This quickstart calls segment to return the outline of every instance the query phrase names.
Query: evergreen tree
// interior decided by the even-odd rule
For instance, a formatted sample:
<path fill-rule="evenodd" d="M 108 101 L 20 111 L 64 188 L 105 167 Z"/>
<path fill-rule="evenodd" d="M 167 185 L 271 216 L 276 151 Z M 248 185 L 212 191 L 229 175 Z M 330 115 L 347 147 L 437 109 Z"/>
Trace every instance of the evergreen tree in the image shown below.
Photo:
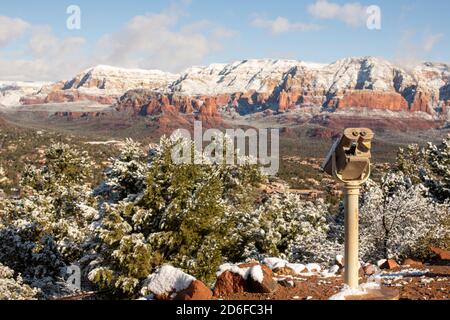
<path fill-rule="evenodd" d="M 429 188 L 431 193 L 441 202 L 450 201 L 450 135 L 445 139 L 444 139 L 440 145 L 435 145 L 430 143 L 424 151 L 427 162 L 426 170 L 423 173 L 423 178 L 425 185 Z"/>
<path fill-rule="evenodd" d="M 298 195 L 290 193 L 276 193 L 271 195 L 254 211 L 241 214 L 240 224 L 236 230 L 236 236 L 239 244 L 236 248 L 243 258 L 261 260 L 265 257 L 280 257 L 292 262 L 314 262 L 325 263 L 332 262 L 338 252 L 340 253 L 341 246 L 328 238 L 330 230 L 328 221 L 329 217 L 328 207 L 321 199 L 314 202 L 301 199 Z"/>
<path fill-rule="evenodd" d="M 430 143 L 424 148 L 420 148 L 416 145 L 411 145 L 405 150 L 401 148 L 397 158 L 396 166 L 396 170 L 408 176 L 414 184 L 424 184 L 429 190 L 432 196 L 442 203 L 450 200 L 450 135 L 438 145 Z"/>
<path fill-rule="evenodd" d="M 364 260 L 375 261 L 382 258 L 392 258 L 397 259 L 408 258 L 423 258 L 428 255 L 430 244 L 443 245 L 450 235 L 449 230 L 444 223 L 449 214 L 449 206 L 435 202 L 422 183 L 414 185 L 409 177 L 401 173 L 389 173 L 383 177 L 380 185 L 370 182 L 361 198 L 360 218 L 361 240 L 361 250 Z"/>
<path fill-rule="evenodd" d="M 35 299 L 38 293 L 38 289 L 33 289 L 24 283 L 22 278 L 20 275 L 16 276 L 13 270 L 0 264 L 0 300 L 30 300 Z"/>
<path fill-rule="evenodd" d="M 39 167 L 33 166 L 27 167 L 22 178 L 22 194 L 19 198 L 5 199 L 0 203 L 0 262 L 23 275 L 25 281 L 33 286 L 43 288 L 43 294 L 53 294 L 52 290 L 59 290 L 56 285 L 56 281 L 61 281 L 66 266 L 77 261 L 83 254 L 83 245 L 87 238 L 90 231 L 90 223 L 97 213 L 95 207 L 97 202 L 91 195 L 91 187 L 86 181 L 90 174 L 91 162 L 85 152 L 79 152 L 67 145 L 61 144 L 54 144 L 45 153 L 45 164 Z"/>
<path fill-rule="evenodd" d="M 126 196 L 121 202 L 104 205 L 100 224 L 97 233 L 101 243 L 97 259 L 91 263 L 92 270 L 89 275 L 90 280 L 105 288 L 113 288 L 118 293 L 132 296 L 138 293 L 143 280 L 155 269 L 166 262 L 183 269 L 206 282 L 214 281 L 216 268 L 225 261 L 226 249 L 232 246 L 229 235 L 234 231 L 233 224 L 235 220 L 233 213 L 248 206 L 248 200 L 261 177 L 257 166 L 247 165 L 238 167 L 221 164 L 208 163 L 206 158 L 204 164 L 184 163 L 175 163 L 172 158 L 173 149 L 181 144 L 188 144 L 189 149 L 194 150 L 194 146 L 188 142 L 178 139 L 162 138 L 160 144 L 150 151 L 149 165 L 146 171 L 146 180 L 138 194 L 133 197 Z"/>
<path fill-rule="evenodd" d="M 127 139 L 118 157 L 112 159 L 112 166 L 105 171 L 105 180 L 95 191 L 96 195 L 101 195 L 105 201 L 114 203 L 122 200 L 129 196 L 133 196 L 141 192 L 145 187 L 145 182 L 148 164 L 148 158 L 141 145 L 131 139 Z"/>

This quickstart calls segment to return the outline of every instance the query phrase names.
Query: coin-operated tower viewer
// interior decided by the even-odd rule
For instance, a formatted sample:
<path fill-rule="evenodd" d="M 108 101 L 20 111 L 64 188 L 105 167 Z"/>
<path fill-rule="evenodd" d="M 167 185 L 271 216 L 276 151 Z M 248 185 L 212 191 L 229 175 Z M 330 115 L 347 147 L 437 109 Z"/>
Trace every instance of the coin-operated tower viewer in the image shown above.
<path fill-rule="evenodd" d="M 364 128 L 349 128 L 344 131 L 342 136 L 334 143 L 329 153 L 322 166 L 323 171 L 332 176 L 344 184 L 345 225 L 345 273 L 344 278 L 345 282 L 350 288 L 355 289 L 359 287 L 359 260 L 358 256 L 359 248 L 359 196 L 361 186 L 369 179 L 371 172 L 371 144 L 374 134 L 370 129 Z"/>

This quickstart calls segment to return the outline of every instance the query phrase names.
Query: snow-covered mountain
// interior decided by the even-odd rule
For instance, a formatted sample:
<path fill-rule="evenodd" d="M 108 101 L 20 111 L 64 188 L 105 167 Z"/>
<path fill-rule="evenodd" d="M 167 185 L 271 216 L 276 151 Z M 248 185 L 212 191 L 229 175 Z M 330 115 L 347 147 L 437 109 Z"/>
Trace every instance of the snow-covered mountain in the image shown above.
<path fill-rule="evenodd" d="M 185 71 L 178 80 L 170 86 L 173 91 L 189 95 L 206 95 L 254 91 L 260 93 L 271 93 L 275 87 L 283 84 L 286 80 L 293 79 L 297 80 L 299 88 L 313 90 L 325 90 L 329 92 L 335 92 L 352 89 L 360 90 L 364 89 L 380 91 L 398 91 L 412 85 L 419 85 L 432 90 L 438 90 L 448 82 L 450 75 L 449 65 L 434 63 L 422 63 L 409 72 L 385 60 L 371 57 L 347 58 L 331 64 L 322 64 L 291 60 L 248 60 L 240 61 L 229 64 L 214 64 L 204 67 L 194 67 Z"/>
<path fill-rule="evenodd" d="M 166 87 L 179 78 L 179 75 L 156 70 L 129 69 L 100 65 L 84 71 L 76 76 L 72 79 L 64 83 L 64 90 L 77 89 L 86 89 L 103 90 L 112 94 L 123 94 L 125 91 L 133 89 L 146 89 L 155 90 Z"/>
<path fill-rule="evenodd" d="M 193 67 L 185 71 L 178 80 L 170 86 L 171 91 L 187 95 L 209 95 L 241 93 L 252 91 L 260 93 L 271 93 L 287 73 L 295 68 L 306 68 L 310 70 L 320 70 L 326 67 L 325 65 L 292 60 L 245 60 L 236 62 L 229 64 L 214 64 L 204 67 Z"/>
<path fill-rule="evenodd" d="M 278 112 L 285 112 L 289 110 L 300 110 L 304 107 L 321 107 L 327 109 L 352 109 L 356 108 L 377 109 L 386 109 L 392 111 L 423 112 L 431 115 L 446 114 L 450 105 L 450 66 L 442 63 L 422 63 L 411 69 L 403 68 L 383 59 L 371 57 L 344 58 L 331 64 L 312 63 L 294 60 L 278 60 L 268 59 L 239 61 L 227 64 L 214 64 L 202 67 L 191 67 L 179 75 L 153 70 L 126 69 L 104 66 L 99 66 L 86 70 L 70 80 L 44 87 L 39 93 L 23 98 L 22 103 L 27 104 L 54 102 L 70 102 L 80 100 L 92 100 L 106 104 L 112 104 L 117 100 L 120 108 L 132 106 L 136 113 L 146 114 L 142 106 L 153 112 L 160 110 L 162 105 L 171 106 L 184 113 L 188 113 L 207 109 L 207 114 L 214 114 L 218 108 L 227 107 L 235 108 L 239 113 L 250 113 L 268 109 Z"/>
<path fill-rule="evenodd" d="M 56 102 L 72 102 L 82 100 L 89 100 L 104 104 L 111 104 L 128 90 L 140 89 L 153 90 L 158 90 L 165 88 L 179 78 L 179 75 L 156 70 L 129 69 L 101 65 L 87 69 L 69 80 L 48 84 L 42 87 L 42 89 L 35 93 L 23 96 L 21 100 L 23 104 L 38 104 Z"/>
<path fill-rule="evenodd" d="M 0 105 L 8 107 L 18 105 L 20 104 L 20 100 L 23 96 L 35 94 L 40 91 L 43 86 L 48 85 L 48 83 L 42 82 L 31 82 L 9 81 L 0 81 Z"/>

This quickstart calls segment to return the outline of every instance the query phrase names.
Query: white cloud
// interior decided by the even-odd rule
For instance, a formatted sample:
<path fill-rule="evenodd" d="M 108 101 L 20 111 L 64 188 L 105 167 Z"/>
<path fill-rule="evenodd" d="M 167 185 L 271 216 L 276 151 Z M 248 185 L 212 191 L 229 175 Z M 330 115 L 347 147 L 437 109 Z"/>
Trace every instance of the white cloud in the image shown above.
<path fill-rule="evenodd" d="M 23 36 L 26 41 L 22 48 L 12 54 L 5 52 L 0 53 L 0 79 L 7 80 L 60 80 L 72 76 L 88 66 L 87 56 L 84 52 L 85 39 L 78 37 L 57 38 L 49 26 L 37 25 L 33 25 L 23 21 L 20 25 L 26 25 L 26 34 L 22 33 L 19 37 Z M 14 38 L 9 41 L 14 41 Z"/>
<path fill-rule="evenodd" d="M 408 70 L 411 70 L 424 61 L 429 60 L 429 56 L 438 42 L 446 35 L 442 33 L 433 34 L 429 29 L 423 32 L 418 32 L 413 29 L 403 29 L 401 33 L 396 50 L 396 54 L 394 60 L 397 64 Z"/>
<path fill-rule="evenodd" d="M 267 29 L 274 35 L 288 32 L 297 31 L 303 32 L 310 31 L 314 31 L 320 29 L 320 26 L 314 24 L 310 24 L 299 22 L 290 22 L 287 18 L 283 17 L 278 17 L 273 20 L 257 15 L 253 18 L 251 23 L 255 27 Z"/>
<path fill-rule="evenodd" d="M 150 13 L 132 18 L 121 30 L 102 36 L 93 46 L 93 50 L 88 52 L 85 39 L 80 37 L 57 37 L 49 26 L 39 25 L 33 25 L 23 20 L 6 17 L 0 17 L 0 48 L 11 43 L 21 37 L 25 40 L 20 42 L 21 47 L 13 52 L 0 51 L 0 80 L 59 80 L 68 79 L 91 66 L 101 64 L 150 69 L 160 69 L 166 71 L 180 71 L 195 64 L 203 63 L 204 59 L 211 53 L 221 49 L 223 39 L 235 36 L 236 32 L 218 25 L 208 20 L 204 20 L 188 24 L 180 25 L 180 18 L 185 16 L 182 6 L 171 5 L 166 11 L 158 13 Z"/>
<path fill-rule="evenodd" d="M 444 36 L 444 34 L 442 33 L 435 34 L 431 33 L 427 33 L 429 34 L 426 34 L 423 44 L 423 48 L 426 53 L 433 51 L 434 46 L 441 41 Z"/>
<path fill-rule="evenodd" d="M 103 36 L 99 42 L 97 49 L 97 59 L 105 63 L 127 67 L 154 68 L 178 72 L 191 65 L 201 63 L 211 53 L 221 48 L 221 39 L 235 35 L 234 31 L 216 25 L 212 22 L 204 20 L 178 27 L 180 13 L 172 10 L 170 12 L 152 13 L 134 17 L 121 31 Z"/>
<path fill-rule="evenodd" d="M 0 48 L 4 47 L 8 45 L 13 41 L 18 39 L 20 37 L 26 32 L 30 25 L 25 21 L 21 19 L 17 18 L 12 18 L 5 16 L 0 16 Z"/>
<path fill-rule="evenodd" d="M 341 5 L 337 3 L 330 2 L 327 0 L 317 0 L 314 4 L 310 4 L 307 9 L 309 14 L 316 18 L 321 19 L 337 20 L 343 22 L 348 25 L 354 27 L 365 25 L 367 18 L 367 7 L 364 6 L 357 2 L 353 3 L 345 3 Z"/>

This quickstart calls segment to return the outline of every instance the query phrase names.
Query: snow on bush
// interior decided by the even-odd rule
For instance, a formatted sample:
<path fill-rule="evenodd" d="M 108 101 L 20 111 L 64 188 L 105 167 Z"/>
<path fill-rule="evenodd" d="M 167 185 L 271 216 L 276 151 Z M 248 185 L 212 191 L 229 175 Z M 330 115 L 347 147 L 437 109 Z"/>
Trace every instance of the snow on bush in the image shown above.
<path fill-rule="evenodd" d="M 258 167 L 253 165 L 231 166 L 219 164 L 177 164 L 172 161 L 172 152 L 175 147 L 188 142 L 182 140 L 163 137 L 159 145 L 150 150 L 148 164 L 145 173 L 146 179 L 139 190 L 133 189 L 126 184 L 120 188 L 133 192 L 133 196 L 122 194 L 123 201 L 115 202 L 108 198 L 101 211 L 101 216 L 96 233 L 99 239 L 98 256 L 91 264 L 90 279 L 99 286 L 112 289 L 128 296 L 136 296 L 144 279 L 163 264 L 169 264 L 187 271 L 207 283 L 214 281 L 216 269 L 236 247 L 232 242 L 232 235 L 236 230 L 236 212 L 248 209 L 253 203 L 252 197 L 256 197 L 256 185 L 261 179 Z M 109 170 L 108 180 L 115 181 L 114 172 L 127 177 L 121 170 Z M 121 163 L 121 167 L 130 168 L 127 164 Z M 194 148 L 190 143 L 187 147 Z M 133 161 L 130 156 L 127 161 Z"/>
<path fill-rule="evenodd" d="M 23 283 L 22 277 L 19 275 L 14 277 L 14 271 L 11 269 L 0 264 L 0 300 L 29 300 L 36 299 L 36 295 L 38 294 L 38 290 L 34 289 Z"/>
<path fill-rule="evenodd" d="M 112 166 L 105 171 L 105 180 L 100 186 L 96 188 L 95 193 L 103 196 L 108 202 L 117 202 L 122 200 L 131 195 L 135 195 L 141 192 L 145 187 L 146 173 L 148 169 L 148 158 L 140 144 L 130 139 L 127 139 L 118 157 L 112 159 Z"/>
<path fill-rule="evenodd" d="M 441 202 L 449 201 L 450 197 L 450 135 L 438 145 L 430 143 L 424 148 L 420 148 L 416 145 L 410 145 L 405 149 L 401 149 L 398 155 L 397 164 L 397 170 L 403 173 L 411 178 L 414 184 L 421 183 L 425 185 L 430 190 L 430 194 L 436 199 Z"/>
<path fill-rule="evenodd" d="M 330 230 L 327 220 L 329 214 L 327 205 L 320 199 L 315 202 L 305 201 L 295 194 L 287 193 L 271 194 L 254 212 L 241 214 L 235 237 L 238 237 L 239 248 L 243 258 L 261 260 L 267 257 L 277 257 L 294 262 L 316 262 L 327 263 L 332 261 L 341 248 L 338 244 L 329 239 L 328 234 Z"/>
<path fill-rule="evenodd" d="M 95 200 L 91 195 L 90 185 L 85 182 L 90 174 L 91 163 L 86 153 L 74 149 L 67 145 L 61 144 L 54 144 L 46 151 L 45 164 L 40 167 L 28 166 L 23 174 L 21 185 L 22 189 L 22 197 L 0 200 L 0 262 L 22 274 L 26 283 L 42 289 L 44 295 L 53 295 L 55 291 L 60 291 L 61 287 L 57 282 L 61 282 L 64 288 L 63 274 L 66 266 L 76 261 L 84 254 L 84 244 L 90 233 L 89 225 L 96 213 Z"/>
<path fill-rule="evenodd" d="M 364 261 L 376 261 L 382 258 L 393 258 L 397 260 L 408 257 L 424 258 L 428 252 L 430 244 L 443 245 L 442 241 L 448 237 L 450 231 L 443 222 L 448 218 L 450 211 L 447 205 L 436 203 L 429 194 L 427 189 L 421 184 L 414 185 L 410 178 L 401 173 L 390 173 L 382 178 L 381 184 L 370 183 L 361 197 L 360 220 L 361 255 Z"/>

